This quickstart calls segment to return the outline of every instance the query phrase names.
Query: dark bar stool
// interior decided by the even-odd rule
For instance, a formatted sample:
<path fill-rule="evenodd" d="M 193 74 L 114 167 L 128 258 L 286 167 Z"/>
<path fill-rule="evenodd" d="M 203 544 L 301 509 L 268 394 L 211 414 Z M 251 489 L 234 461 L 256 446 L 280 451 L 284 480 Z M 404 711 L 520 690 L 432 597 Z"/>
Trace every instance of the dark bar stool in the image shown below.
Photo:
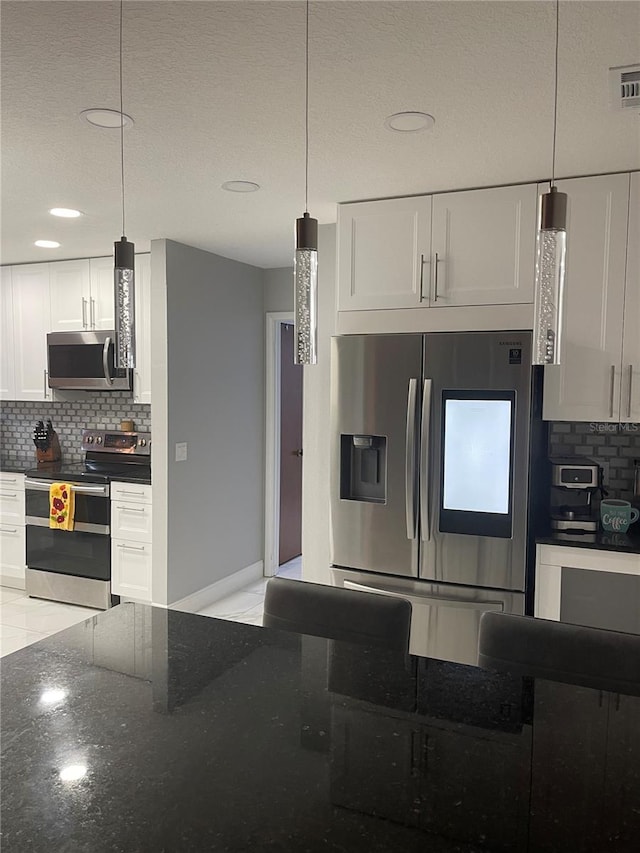
<path fill-rule="evenodd" d="M 480 627 L 478 664 L 483 668 L 533 676 L 549 680 L 571 683 L 608 691 L 640 694 L 640 635 L 630 634 L 528 617 L 486 611 L 481 618 Z"/>
<path fill-rule="evenodd" d="M 380 646 L 406 653 L 408 649 L 411 615 L 411 603 L 404 599 L 275 577 L 268 582 L 265 596 L 263 626 L 317 636 L 344 642 Z"/>

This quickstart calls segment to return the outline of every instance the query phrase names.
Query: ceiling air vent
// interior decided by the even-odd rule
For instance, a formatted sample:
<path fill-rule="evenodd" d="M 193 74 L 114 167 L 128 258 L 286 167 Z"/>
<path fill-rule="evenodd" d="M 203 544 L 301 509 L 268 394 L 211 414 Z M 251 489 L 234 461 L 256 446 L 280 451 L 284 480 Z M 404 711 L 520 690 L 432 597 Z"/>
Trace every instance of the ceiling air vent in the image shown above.
<path fill-rule="evenodd" d="M 612 108 L 617 109 L 640 108 L 640 64 L 609 68 Z"/>

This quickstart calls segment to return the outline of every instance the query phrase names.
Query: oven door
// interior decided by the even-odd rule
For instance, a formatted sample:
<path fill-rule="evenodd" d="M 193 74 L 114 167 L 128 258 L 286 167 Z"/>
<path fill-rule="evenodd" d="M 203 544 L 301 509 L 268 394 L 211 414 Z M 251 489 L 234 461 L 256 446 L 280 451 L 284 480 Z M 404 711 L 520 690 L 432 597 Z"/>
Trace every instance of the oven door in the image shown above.
<path fill-rule="evenodd" d="M 73 485 L 75 497 L 74 531 L 65 531 L 49 528 L 49 497 L 50 481 L 25 478 L 26 529 L 26 562 L 28 567 L 63 574 L 108 581 L 111 574 L 109 485 L 92 483 Z"/>

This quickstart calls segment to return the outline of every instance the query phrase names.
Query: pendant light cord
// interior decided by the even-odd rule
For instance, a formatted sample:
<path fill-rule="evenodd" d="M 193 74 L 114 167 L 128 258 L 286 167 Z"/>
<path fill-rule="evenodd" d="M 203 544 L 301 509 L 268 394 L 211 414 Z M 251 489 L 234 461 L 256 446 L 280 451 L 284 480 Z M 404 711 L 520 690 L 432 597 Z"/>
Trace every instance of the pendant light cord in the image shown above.
<path fill-rule="evenodd" d="M 556 146 L 557 119 L 558 97 L 558 73 L 559 51 L 559 0 L 556 0 L 556 22 L 555 45 L 555 71 L 554 94 L 554 109 L 553 132 L 552 161 L 552 169 L 551 186 L 553 187 L 555 183 Z"/>
<path fill-rule="evenodd" d="M 308 183 L 309 161 L 309 0 L 306 0 L 306 38 L 305 61 L 305 213 L 308 213 Z"/>
<path fill-rule="evenodd" d="M 121 185 L 122 207 L 122 236 L 124 237 L 126 233 L 125 228 L 125 182 L 124 159 L 124 125 L 123 102 L 123 0 L 120 0 L 119 42 L 119 75 L 120 97 L 120 136 L 121 158 Z"/>

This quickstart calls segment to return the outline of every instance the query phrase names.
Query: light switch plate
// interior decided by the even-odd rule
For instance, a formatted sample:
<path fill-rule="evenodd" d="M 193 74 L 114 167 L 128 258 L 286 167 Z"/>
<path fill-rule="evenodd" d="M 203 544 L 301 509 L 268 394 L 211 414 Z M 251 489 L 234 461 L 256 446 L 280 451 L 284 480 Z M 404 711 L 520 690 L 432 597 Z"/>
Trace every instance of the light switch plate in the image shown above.
<path fill-rule="evenodd" d="M 182 442 L 180 443 L 176 443 L 175 448 L 175 461 L 178 462 L 187 460 L 187 442 Z"/>

